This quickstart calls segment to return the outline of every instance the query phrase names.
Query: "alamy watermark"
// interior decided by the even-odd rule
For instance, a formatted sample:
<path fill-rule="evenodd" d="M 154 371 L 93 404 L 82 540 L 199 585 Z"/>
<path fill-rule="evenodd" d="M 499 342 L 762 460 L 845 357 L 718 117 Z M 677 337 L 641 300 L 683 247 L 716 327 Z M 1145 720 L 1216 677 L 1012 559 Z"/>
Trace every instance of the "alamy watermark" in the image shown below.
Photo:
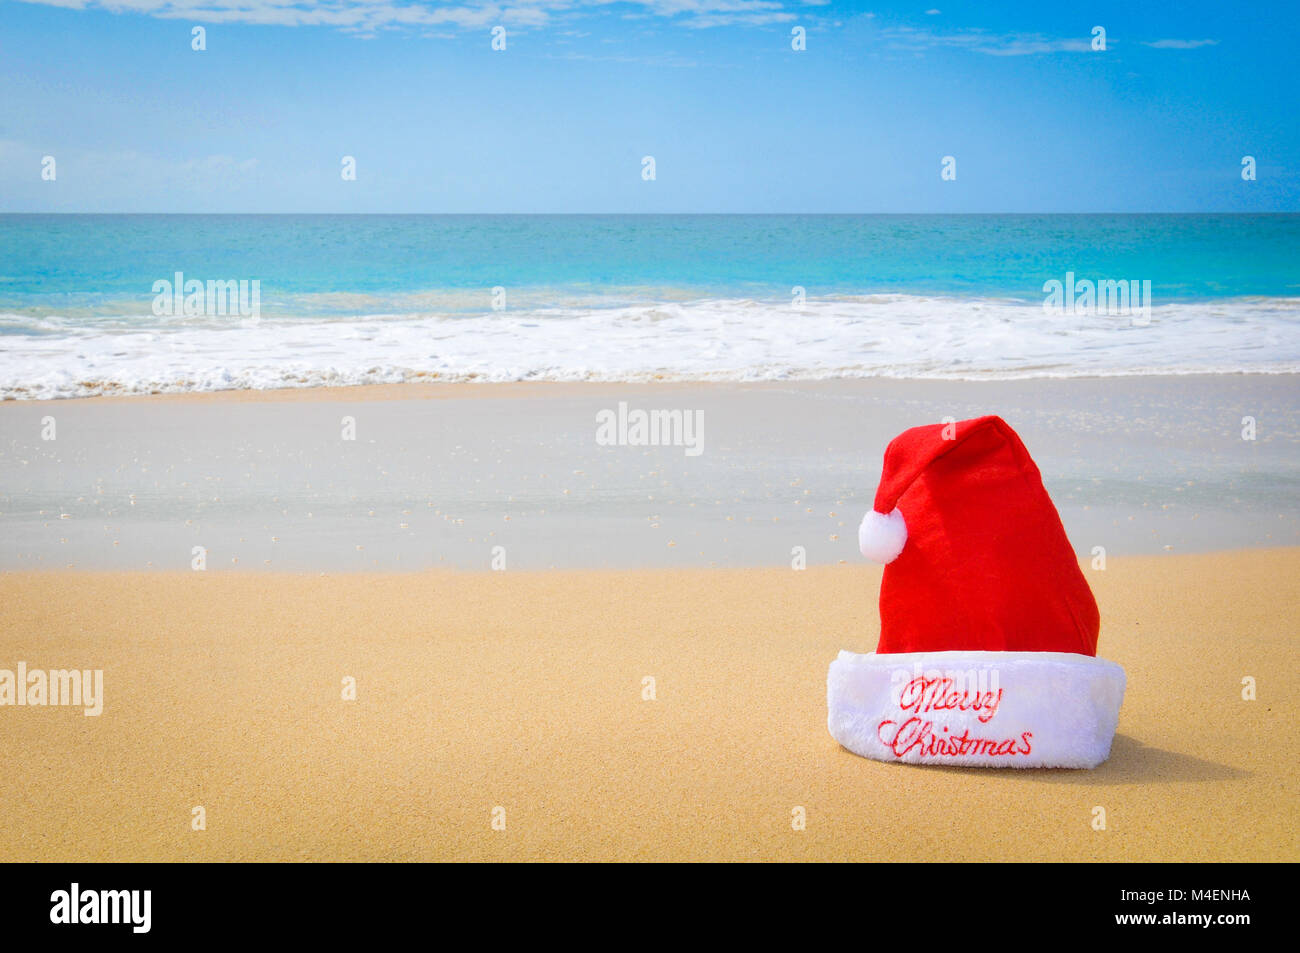
<path fill-rule="evenodd" d="M 260 280 L 239 279 L 213 280 L 185 279 L 182 272 L 175 272 L 174 280 L 160 279 L 152 284 L 154 299 L 152 307 L 154 316 L 240 316 L 256 324 L 260 319 Z"/>
<path fill-rule="evenodd" d="M 0 706 L 55 706 L 82 707 L 84 716 L 98 716 L 103 713 L 103 670 L 56 670 L 28 669 L 26 662 L 19 661 L 15 670 L 0 669 Z"/>
<path fill-rule="evenodd" d="M 682 446 L 686 456 L 699 456 L 703 451 L 703 410 L 629 409 L 627 401 L 620 401 L 616 409 L 602 409 L 596 415 L 596 443 L 601 446 Z"/>
<path fill-rule="evenodd" d="M 1064 314 L 1105 315 L 1131 315 L 1136 326 L 1150 323 L 1152 286 L 1151 279 L 1097 279 L 1076 279 L 1074 271 L 1068 271 L 1064 280 L 1050 279 L 1043 284 L 1042 290 L 1046 297 L 1042 305 L 1045 311 Z"/>
<path fill-rule="evenodd" d="M 56 890 L 50 895 L 51 907 L 49 918 L 51 923 L 57 925 L 129 925 L 136 934 L 148 933 L 151 928 L 151 890 L 98 890 L 82 888 L 78 882 L 71 882 L 69 890 Z"/>

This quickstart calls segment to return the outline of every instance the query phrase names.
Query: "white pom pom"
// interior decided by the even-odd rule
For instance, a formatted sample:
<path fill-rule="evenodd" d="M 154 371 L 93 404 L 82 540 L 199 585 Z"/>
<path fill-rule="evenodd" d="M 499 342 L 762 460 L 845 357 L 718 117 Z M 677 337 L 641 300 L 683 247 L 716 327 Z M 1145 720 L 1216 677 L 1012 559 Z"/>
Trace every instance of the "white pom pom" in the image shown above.
<path fill-rule="evenodd" d="M 902 513 L 896 508 L 890 514 L 885 515 L 873 510 L 868 512 L 860 525 L 859 532 L 860 550 L 865 557 L 873 561 L 885 564 L 892 562 L 901 552 L 907 540 L 907 527 Z"/>

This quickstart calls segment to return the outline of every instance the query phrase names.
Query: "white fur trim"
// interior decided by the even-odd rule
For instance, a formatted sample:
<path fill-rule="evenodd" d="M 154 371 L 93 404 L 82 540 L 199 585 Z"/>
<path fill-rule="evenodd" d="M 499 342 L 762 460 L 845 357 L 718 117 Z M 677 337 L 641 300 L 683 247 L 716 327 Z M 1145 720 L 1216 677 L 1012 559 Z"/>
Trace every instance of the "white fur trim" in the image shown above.
<path fill-rule="evenodd" d="M 878 760 L 914 763 L 1002 767 L 1095 767 L 1108 757 L 1127 680 L 1121 666 L 1103 659 L 1070 653 L 961 651 L 927 653 L 859 654 L 843 651 L 829 666 L 827 689 L 829 733 L 842 745 L 857 754 Z"/>
<path fill-rule="evenodd" d="M 902 514 L 896 507 L 888 516 L 871 509 L 864 517 L 859 528 L 860 550 L 865 557 L 873 561 L 886 564 L 893 561 L 901 552 L 907 540 L 907 527 Z"/>

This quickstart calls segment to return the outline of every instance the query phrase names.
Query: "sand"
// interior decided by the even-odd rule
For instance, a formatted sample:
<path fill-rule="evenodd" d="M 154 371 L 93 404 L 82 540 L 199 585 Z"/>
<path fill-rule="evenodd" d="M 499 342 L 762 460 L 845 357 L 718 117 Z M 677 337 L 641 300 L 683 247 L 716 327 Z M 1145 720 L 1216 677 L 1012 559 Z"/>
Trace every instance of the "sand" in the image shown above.
<path fill-rule="evenodd" d="M 1300 688 L 1294 644 L 1300 548 L 1111 558 L 1105 571 L 1086 570 L 1103 612 L 1101 653 L 1127 668 L 1129 687 L 1110 761 L 1093 771 L 932 768 L 873 763 L 841 749 L 825 730 L 825 669 L 838 650 L 874 646 L 879 569 L 860 565 L 767 569 L 342 574 L 25 572 L 0 574 L 0 667 L 103 668 L 106 699 L 98 718 L 67 708 L 0 708 L 0 860 L 924 860 L 1251 861 L 1299 859 L 1296 714 Z M 1258 700 L 1241 699 L 1243 676 L 1257 679 Z M 341 699 L 343 677 L 356 678 L 356 700 Z M 193 807 L 206 811 L 206 830 L 191 829 Z M 644 677 L 653 676 L 656 700 L 642 700 Z M 806 830 L 792 829 L 793 809 L 806 812 Z M 1097 807 L 1105 809 L 1106 830 L 1093 829 Z M 497 807 L 504 809 L 505 830 L 491 827 Z"/>

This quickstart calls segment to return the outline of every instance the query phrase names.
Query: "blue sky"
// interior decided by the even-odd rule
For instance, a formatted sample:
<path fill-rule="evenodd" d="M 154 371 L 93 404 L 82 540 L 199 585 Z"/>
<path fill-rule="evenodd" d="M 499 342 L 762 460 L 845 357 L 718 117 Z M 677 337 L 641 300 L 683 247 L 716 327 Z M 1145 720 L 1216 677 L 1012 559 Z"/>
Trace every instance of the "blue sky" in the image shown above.
<path fill-rule="evenodd" d="M 496 3 L 395 0 L 0 0 L 0 211 L 174 212 L 837 212 L 1300 211 L 1299 13 L 1295 4 L 948 2 L 885 5 L 795 0 L 524 0 Z M 1242 181 L 1241 159 L 1255 156 L 1257 180 Z M 206 51 L 191 50 L 191 29 L 206 28 Z M 1105 27 L 1107 50 L 1091 50 L 1092 28 Z M 940 178 L 942 157 L 956 158 L 956 180 Z M 356 181 L 339 175 L 345 154 L 356 159 Z M 506 50 L 491 50 L 493 26 L 506 29 Z M 642 180 L 642 156 L 655 157 L 656 179 Z M 55 157 L 56 180 L 40 178 L 44 156 Z M 791 50 L 792 28 L 806 30 L 806 50 Z"/>

